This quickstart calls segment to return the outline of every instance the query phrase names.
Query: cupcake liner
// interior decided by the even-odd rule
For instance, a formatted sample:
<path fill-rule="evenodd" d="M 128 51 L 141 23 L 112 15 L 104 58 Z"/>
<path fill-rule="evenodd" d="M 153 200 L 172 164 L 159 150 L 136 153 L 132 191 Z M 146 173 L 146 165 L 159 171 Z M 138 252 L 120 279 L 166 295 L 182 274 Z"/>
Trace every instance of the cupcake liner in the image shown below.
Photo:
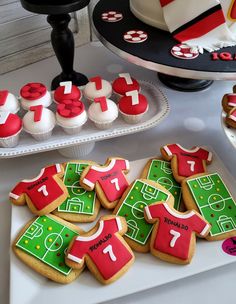
<path fill-rule="evenodd" d="M 85 143 L 74 146 L 69 147 L 60 149 L 57 151 L 64 156 L 69 158 L 72 159 L 79 159 L 84 156 L 88 155 L 93 149 L 95 145 L 95 142 L 88 142 L 90 143 Z"/>
<path fill-rule="evenodd" d="M 4 148 L 11 148 L 17 146 L 19 139 L 20 134 L 22 130 L 22 128 L 19 132 L 14 135 L 8 137 L 2 138 L 0 138 L 0 146 L 2 146 Z"/>
<path fill-rule="evenodd" d="M 44 141 L 49 139 L 52 135 L 52 130 L 44 133 L 42 133 L 34 134 L 30 133 L 32 137 L 36 139 L 38 141 Z"/>
<path fill-rule="evenodd" d="M 113 123 L 113 121 L 111 122 L 102 122 L 104 123 L 98 122 L 94 122 L 95 126 L 99 129 L 101 130 L 105 130 L 111 128 Z"/>
<path fill-rule="evenodd" d="M 82 127 L 83 126 L 77 126 L 75 127 L 63 127 L 61 128 L 65 131 L 64 132 L 70 135 L 75 135 L 79 133 L 81 131 Z"/>
<path fill-rule="evenodd" d="M 126 114 L 119 110 L 120 113 L 125 122 L 129 123 L 130 124 L 135 124 L 140 122 L 145 114 L 147 113 L 149 107 L 147 107 L 146 111 L 140 114 L 134 115 L 132 115 Z"/>

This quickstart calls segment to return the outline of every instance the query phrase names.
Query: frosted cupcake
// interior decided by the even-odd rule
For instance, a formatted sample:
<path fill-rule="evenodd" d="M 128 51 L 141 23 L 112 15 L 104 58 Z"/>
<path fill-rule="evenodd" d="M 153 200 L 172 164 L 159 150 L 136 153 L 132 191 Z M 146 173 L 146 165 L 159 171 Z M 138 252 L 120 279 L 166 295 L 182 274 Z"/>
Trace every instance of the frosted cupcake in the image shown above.
<path fill-rule="evenodd" d="M 45 85 L 41 83 L 28 83 L 21 88 L 20 93 L 21 101 L 21 105 L 23 109 L 28 110 L 32 106 L 42 105 L 44 107 L 48 107 L 52 103 L 51 96 Z"/>
<path fill-rule="evenodd" d="M 141 121 L 144 115 L 148 110 L 149 106 L 148 107 L 148 102 L 145 96 L 141 94 L 138 93 L 138 91 L 131 91 L 126 93 L 126 96 L 122 97 L 119 102 L 119 112 L 120 112 L 123 119 L 128 123 L 133 124 L 137 123 Z"/>
<path fill-rule="evenodd" d="M 19 102 L 15 96 L 7 90 L 0 90 L 0 111 L 11 112 L 9 113 L 14 113 L 14 114 L 18 112 L 20 108 L 20 106 Z"/>
<path fill-rule="evenodd" d="M 39 106 L 34 106 L 30 107 L 29 111 L 24 115 L 23 120 L 23 125 L 24 131 L 28 133 L 37 140 L 40 141 L 46 140 L 50 138 L 52 134 L 52 130 L 53 130 L 56 124 L 56 121 L 54 113 L 50 110 L 46 108 L 45 108 L 41 105 L 37 105 Z"/>
<path fill-rule="evenodd" d="M 55 90 L 54 95 L 54 100 L 56 104 L 64 103 L 64 100 L 68 100 L 77 101 L 81 100 L 82 94 L 80 90 L 77 86 L 73 85 L 71 81 L 67 81 L 69 82 L 61 82 L 59 87 Z"/>
<path fill-rule="evenodd" d="M 110 98 L 110 97 L 112 94 L 112 88 L 111 83 L 103 79 L 99 76 L 97 76 L 92 78 L 91 78 L 89 82 L 86 85 L 83 92 L 84 96 L 90 104 L 91 103 L 95 100 L 94 99 L 102 97 Z"/>
<path fill-rule="evenodd" d="M 123 96 L 125 96 L 127 92 L 137 90 L 139 93 L 140 89 L 140 86 L 138 82 L 138 81 L 131 77 L 129 73 L 123 73 L 118 75 L 120 77 L 114 80 L 112 85 L 113 91 L 116 97 L 116 100 L 119 101 L 119 99 Z"/>
<path fill-rule="evenodd" d="M 90 120 L 94 122 L 95 126 L 100 129 L 107 129 L 111 127 L 113 122 L 118 116 L 118 108 L 116 104 L 111 100 L 106 98 L 107 97 L 101 97 L 96 99 L 95 99 L 93 103 L 90 106 L 88 110 L 88 115 Z"/>
<path fill-rule="evenodd" d="M 80 101 L 64 100 L 64 103 L 57 106 L 57 110 L 56 114 L 57 124 L 62 127 L 64 131 L 68 134 L 73 135 L 78 134 L 81 130 L 83 125 L 86 123 L 87 119 L 87 114 L 85 110 L 84 104 Z"/>
<path fill-rule="evenodd" d="M 0 146 L 5 148 L 9 148 L 14 147 L 18 144 L 19 138 L 22 128 L 22 120 L 15 114 L 8 112 L 0 112 Z"/>

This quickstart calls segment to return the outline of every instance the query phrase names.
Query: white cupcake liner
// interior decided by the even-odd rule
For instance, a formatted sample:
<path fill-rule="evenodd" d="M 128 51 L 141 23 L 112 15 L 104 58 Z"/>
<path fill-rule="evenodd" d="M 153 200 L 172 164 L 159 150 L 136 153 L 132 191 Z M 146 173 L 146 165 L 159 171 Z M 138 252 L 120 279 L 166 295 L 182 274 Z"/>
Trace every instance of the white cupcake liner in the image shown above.
<path fill-rule="evenodd" d="M 2 138 L 0 138 L 0 146 L 2 146 L 4 148 L 11 148 L 17 146 L 19 139 L 20 134 L 22 130 L 22 128 L 19 132 L 14 135 L 8 137 Z"/>
<path fill-rule="evenodd" d="M 69 135 L 74 135 L 78 134 L 81 130 L 82 128 L 82 124 L 81 126 L 71 127 L 63 127 L 61 126 L 65 133 L 67 133 Z"/>
<path fill-rule="evenodd" d="M 98 129 L 103 130 L 104 130 L 108 129 L 112 127 L 113 121 L 111 122 L 101 122 L 103 123 L 99 122 L 94 122 L 95 125 Z"/>
<path fill-rule="evenodd" d="M 83 157 L 84 156 L 88 155 L 94 149 L 95 143 L 96 142 L 88 142 L 90 143 L 85 143 L 74 146 L 69 147 L 60 149 L 57 151 L 64 156 L 69 158 L 72 159 L 79 159 Z"/>
<path fill-rule="evenodd" d="M 131 115 L 123 113 L 120 109 L 119 111 L 120 113 L 125 122 L 129 123 L 130 124 L 135 124 L 139 123 L 142 119 L 144 115 L 145 115 L 148 110 L 149 107 L 147 107 L 146 111 L 140 114 L 135 115 Z"/>
<path fill-rule="evenodd" d="M 52 129 L 45 132 L 37 133 L 33 133 L 25 129 L 24 130 L 24 131 L 32 136 L 35 140 L 40 141 L 45 141 L 49 139 L 52 135 L 52 130 L 53 132 L 54 126 Z"/>

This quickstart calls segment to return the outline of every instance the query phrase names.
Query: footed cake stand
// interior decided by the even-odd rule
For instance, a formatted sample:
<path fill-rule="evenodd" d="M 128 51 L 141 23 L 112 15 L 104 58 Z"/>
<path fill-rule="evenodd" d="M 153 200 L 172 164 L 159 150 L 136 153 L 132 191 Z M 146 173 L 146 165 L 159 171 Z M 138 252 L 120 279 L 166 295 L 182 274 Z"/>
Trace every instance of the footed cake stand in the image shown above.
<path fill-rule="evenodd" d="M 204 89 L 211 85 L 213 80 L 236 80 L 236 60 L 234 60 L 236 51 L 236 47 L 232 47 L 224 48 L 215 53 L 219 54 L 219 60 L 212 60 L 212 54 L 206 51 L 194 59 L 180 59 L 171 55 L 171 49 L 179 43 L 172 38 L 171 34 L 165 31 L 160 30 L 145 24 L 136 18 L 130 10 L 129 4 L 129 0 L 100 0 L 93 11 L 93 22 L 95 31 L 98 37 L 105 46 L 113 52 L 123 58 L 133 63 L 158 72 L 161 81 L 165 84 L 178 90 L 187 91 L 196 91 Z M 124 34 L 133 30 L 139 30 L 145 32 L 148 36 L 145 42 L 131 43 L 124 40 Z M 109 22 L 102 19 L 102 14 L 115 11 L 122 14 L 123 18 L 116 22 Z M 220 53 L 226 53 L 232 55 L 232 60 L 221 60 Z"/>

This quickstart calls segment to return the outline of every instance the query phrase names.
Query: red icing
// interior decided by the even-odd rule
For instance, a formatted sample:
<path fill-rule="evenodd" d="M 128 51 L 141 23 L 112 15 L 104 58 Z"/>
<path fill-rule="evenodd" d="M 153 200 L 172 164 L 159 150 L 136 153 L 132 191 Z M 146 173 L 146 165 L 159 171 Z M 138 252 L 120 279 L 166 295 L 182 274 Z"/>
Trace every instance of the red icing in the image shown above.
<path fill-rule="evenodd" d="M 212 54 L 211 52 L 212 58 L 212 60 L 217 61 L 215 60 L 219 60 L 219 57 L 217 52 L 213 52 Z"/>
<path fill-rule="evenodd" d="M 32 106 L 30 107 L 30 111 L 34 111 L 34 122 L 37 122 L 41 120 L 42 116 L 43 107 L 42 105 L 38 105 L 36 106 Z"/>
<path fill-rule="evenodd" d="M 96 90 L 101 90 L 102 88 L 102 78 L 99 76 L 97 76 L 92 78 L 91 77 L 90 82 L 94 82 L 95 84 Z"/>
<path fill-rule="evenodd" d="M 125 95 L 126 92 L 135 90 L 139 91 L 140 90 L 140 86 L 138 82 L 133 78 L 131 78 L 133 83 L 128 85 L 124 77 L 120 77 L 116 79 L 115 79 L 112 85 L 114 92 L 120 95 Z"/>
<path fill-rule="evenodd" d="M 20 93 L 21 97 L 27 100 L 32 101 L 36 100 L 42 97 L 47 94 L 47 89 L 45 85 L 41 83 L 29 83 L 27 84 L 21 88 Z"/>
<path fill-rule="evenodd" d="M 3 137 L 8 137 L 14 135 L 20 131 L 22 127 L 22 120 L 15 114 L 9 113 L 9 114 L 5 122 L 6 123 L 1 124 L 0 122 L 0 137 L 5 138 Z"/>
<path fill-rule="evenodd" d="M 71 93 L 67 94 L 64 93 L 65 87 L 63 86 L 58 87 L 55 91 L 54 94 L 54 98 L 57 103 L 64 103 L 64 100 L 70 100 L 79 101 L 81 97 L 81 92 L 77 86 L 73 85 L 72 84 Z"/>
<path fill-rule="evenodd" d="M 77 237 L 74 241 L 68 253 L 68 258 L 71 259 L 75 258 L 74 260 L 78 259 L 80 262 L 81 268 L 84 263 L 85 256 L 89 256 L 105 281 L 110 279 L 122 270 L 123 267 L 132 259 L 132 255 L 125 245 L 125 241 L 121 239 L 116 236 L 119 232 L 121 222 L 117 223 L 118 218 L 108 219 L 109 220 L 100 221 L 99 233 L 95 235 L 94 233 L 95 238 L 92 236 Z"/>
<path fill-rule="evenodd" d="M 57 106 L 57 113 L 61 116 L 67 118 L 72 118 L 77 116 L 81 114 L 85 109 L 84 104 L 80 101 L 65 100 L 65 103 L 62 103 Z"/>
<path fill-rule="evenodd" d="M 0 106 L 1 106 L 5 105 L 9 92 L 8 90 L 3 90 L 1 91 L 0 92 Z"/>
<path fill-rule="evenodd" d="M 220 58 L 225 61 L 229 61 L 233 60 L 233 59 L 232 55 L 228 52 L 223 52 L 221 53 L 220 54 Z"/>
<path fill-rule="evenodd" d="M 187 260 L 189 257 L 189 251 L 191 240 L 192 233 L 194 232 L 199 235 L 206 229 L 202 236 L 206 236 L 205 235 L 207 231 L 208 223 L 199 216 L 197 214 L 195 211 L 188 212 L 188 215 L 183 213 L 182 215 L 178 213 L 173 209 L 166 204 L 158 203 L 149 206 L 145 208 L 145 212 L 147 208 L 150 214 L 153 219 L 159 219 L 158 223 L 158 227 L 153 246 L 156 250 L 169 255 L 173 256 L 182 260 Z"/>
<path fill-rule="evenodd" d="M 236 19 L 236 1 L 235 0 L 231 0 L 233 1 L 230 13 L 230 17 L 233 19 Z"/>
<path fill-rule="evenodd" d="M 228 106 L 232 107 L 236 107 L 236 94 L 231 93 L 233 94 L 228 94 L 227 97 L 227 102 Z"/>
<path fill-rule="evenodd" d="M 10 197 L 17 200 L 18 197 L 22 195 L 28 196 L 32 202 L 32 203 L 37 210 L 41 210 L 49 205 L 59 198 L 64 192 L 61 187 L 55 179 L 55 176 L 61 172 L 61 167 L 58 163 L 57 165 L 53 165 L 49 167 L 42 169 L 40 175 L 32 180 L 22 181 L 16 185 L 14 189 L 10 192 Z"/>
<path fill-rule="evenodd" d="M 84 178 L 82 182 L 89 186 L 92 190 L 95 186 L 95 184 L 97 181 L 100 185 L 106 197 L 109 202 L 113 202 L 119 199 L 128 186 L 129 185 L 127 181 L 123 172 L 122 171 L 128 169 L 128 161 L 121 159 L 111 159 L 110 163 L 105 167 L 91 166 L 88 172 Z"/>
<path fill-rule="evenodd" d="M 231 112 L 230 111 L 230 116 L 236 117 L 236 109 L 234 110 Z"/>
<path fill-rule="evenodd" d="M 147 100 L 145 96 L 141 94 L 138 95 L 139 99 L 139 104 L 135 105 L 132 105 L 132 97 L 130 96 L 125 96 L 120 99 L 119 103 L 119 107 L 120 111 L 126 114 L 133 115 L 135 115 L 143 113 L 147 110 L 148 104 Z"/>
<path fill-rule="evenodd" d="M 203 164 L 203 161 L 207 161 L 207 160 L 211 161 L 211 153 L 208 151 L 204 149 L 197 147 L 195 148 L 197 149 L 187 150 L 183 149 L 183 148 L 176 144 L 172 144 L 164 147 L 164 149 L 168 155 L 172 157 L 176 154 L 178 166 L 178 172 L 179 176 L 186 177 L 205 172 Z"/>
<path fill-rule="evenodd" d="M 100 103 L 100 105 L 102 112 L 104 112 L 108 110 L 107 101 L 106 97 L 98 97 L 100 98 L 96 98 L 95 97 L 94 102 L 99 103 Z"/>

